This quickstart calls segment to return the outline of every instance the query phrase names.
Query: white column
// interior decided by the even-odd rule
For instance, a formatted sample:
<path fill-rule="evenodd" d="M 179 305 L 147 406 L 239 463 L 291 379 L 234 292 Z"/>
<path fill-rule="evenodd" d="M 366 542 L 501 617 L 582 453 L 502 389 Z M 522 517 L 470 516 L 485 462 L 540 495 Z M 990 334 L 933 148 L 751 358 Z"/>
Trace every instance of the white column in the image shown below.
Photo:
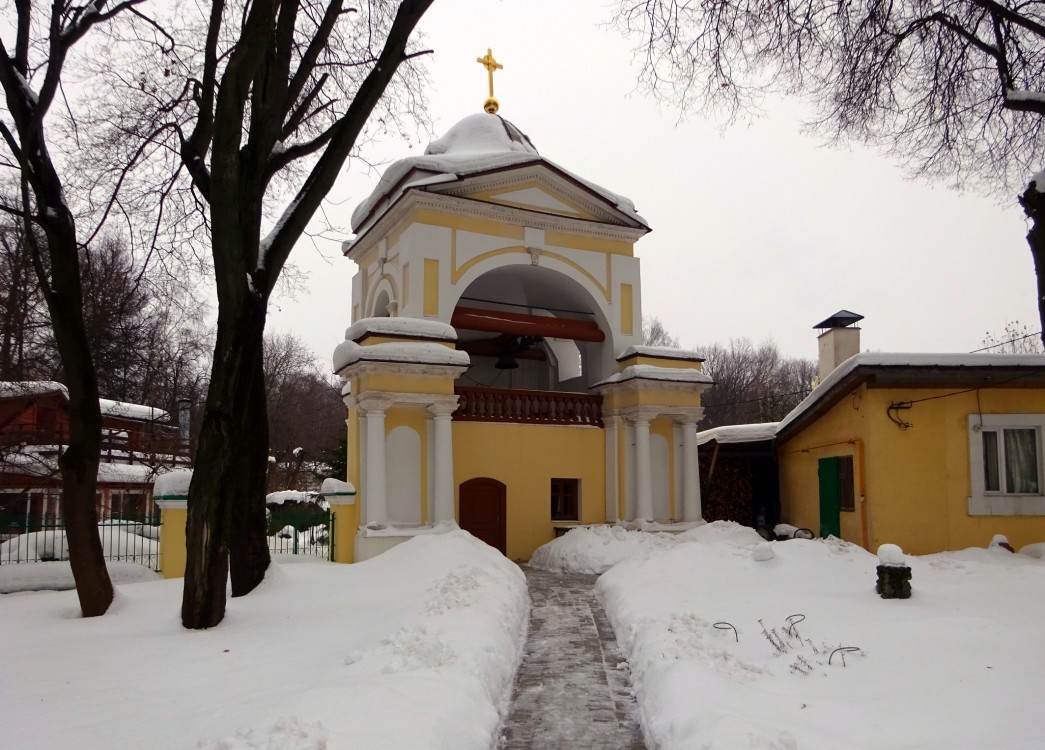
<path fill-rule="evenodd" d="M 434 488 L 433 519 L 435 523 L 455 520 L 452 433 L 452 424 L 451 415 L 457 406 L 449 404 L 432 404 L 427 410 L 433 415 L 434 429 Z"/>
<path fill-rule="evenodd" d="M 634 418 L 637 508 L 636 509 L 636 520 L 654 521 L 649 430 L 650 420 L 646 415 L 639 415 Z"/>
<path fill-rule="evenodd" d="M 605 521 L 610 524 L 619 521 L 618 464 L 618 427 L 620 421 L 618 417 L 608 417 L 605 422 L 605 462 L 606 468 L 605 491 Z"/>
<path fill-rule="evenodd" d="M 364 493 L 367 515 L 367 526 L 376 527 L 383 527 L 387 521 L 385 441 L 385 404 L 366 406 L 366 463 L 367 469 Z"/>
<path fill-rule="evenodd" d="M 682 521 L 698 521 L 702 519 L 701 496 L 699 478 L 698 448 L 696 440 L 696 424 L 694 420 L 684 419 L 679 422 L 682 432 Z"/>

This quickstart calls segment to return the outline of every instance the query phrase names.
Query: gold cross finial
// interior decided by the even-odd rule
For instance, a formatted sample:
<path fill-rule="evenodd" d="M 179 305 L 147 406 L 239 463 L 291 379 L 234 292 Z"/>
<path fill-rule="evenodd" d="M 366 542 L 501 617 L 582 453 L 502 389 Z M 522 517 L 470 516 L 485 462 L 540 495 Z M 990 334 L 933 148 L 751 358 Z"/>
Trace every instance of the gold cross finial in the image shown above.
<path fill-rule="evenodd" d="M 476 58 L 476 61 L 483 65 L 488 70 L 489 90 L 489 97 L 484 103 L 484 110 L 488 113 L 492 114 L 497 112 L 499 108 L 499 103 L 494 97 L 493 74 L 495 70 L 503 69 L 503 65 L 497 62 L 492 54 L 492 50 L 488 48 L 487 53 L 484 57 Z"/>

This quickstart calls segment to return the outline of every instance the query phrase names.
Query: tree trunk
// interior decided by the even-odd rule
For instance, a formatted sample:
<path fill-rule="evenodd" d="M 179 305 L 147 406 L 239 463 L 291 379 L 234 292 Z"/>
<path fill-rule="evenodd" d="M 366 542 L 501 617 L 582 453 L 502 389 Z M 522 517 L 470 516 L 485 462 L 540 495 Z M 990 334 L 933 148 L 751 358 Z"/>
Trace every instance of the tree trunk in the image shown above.
<path fill-rule="evenodd" d="M 1045 345 L 1045 194 L 1038 192 L 1036 184 L 1033 180 L 1018 201 L 1026 214 L 1033 224 L 1027 235 L 1027 239 L 1033 258 L 1036 276 L 1037 304 L 1042 334 L 1043 345 Z"/>
<path fill-rule="evenodd" d="M 235 311 L 225 312 L 236 303 L 231 302 L 219 310 L 218 334 L 209 390 L 198 443 L 197 457 L 189 493 L 186 533 L 187 556 L 182 613 L 183 626 L 194 629 L 213 627 L 223 620 L 226 602 L 226 585 L 231 567 L 234 596 L 244 595 L 260 583 L 270 561 L 265 530 L 265 467 L 267 463 L 268 437 L 262 357 L 265 301 L 251 294 L 241 296 Z"/>
<path fill-rule="evenodd" d="M 70 563 L 82 612 L 85 618 L 105 614 L 113 599 L 114 591 L 106 567 L 98 529 L 96 491 L 101 445 L 101 420 L 97 380 L 82 314 L 82 295 L 78 252 L 72 216 L 56 194 L 53 201 L 43 203 L 51 206 L 43 223 L 48 243 L 46 251 L 51 278 L 42 273 L 43 264 L 37 264 L 39 280 L 44 290 L 69 395 L 69 445 L 59 459 L 59 467 L 62 477 L 62 504 Z M 45 251 L 36 246 L 34 252 L 40 260 Z"/>

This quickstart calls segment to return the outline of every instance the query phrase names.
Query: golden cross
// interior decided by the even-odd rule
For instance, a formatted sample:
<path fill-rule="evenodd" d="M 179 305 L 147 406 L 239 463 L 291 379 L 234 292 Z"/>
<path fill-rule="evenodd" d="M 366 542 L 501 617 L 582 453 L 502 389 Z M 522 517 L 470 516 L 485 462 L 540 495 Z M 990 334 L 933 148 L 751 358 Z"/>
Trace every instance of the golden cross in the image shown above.
<path fill-rule="evenodd" d="M 489 90 L 489 97 L 484 104 L 484 109 L 489 113 L 496 113 L 500 105 L 494 97 L 493 74 L 495 70 L 503 69 L 503 65 L 497 62 L 492 54 L 492 50 L 488 48 L 487 54 L 484 57 L 476 58 L 476 61 L 483 65 L 488 70 Z"/>

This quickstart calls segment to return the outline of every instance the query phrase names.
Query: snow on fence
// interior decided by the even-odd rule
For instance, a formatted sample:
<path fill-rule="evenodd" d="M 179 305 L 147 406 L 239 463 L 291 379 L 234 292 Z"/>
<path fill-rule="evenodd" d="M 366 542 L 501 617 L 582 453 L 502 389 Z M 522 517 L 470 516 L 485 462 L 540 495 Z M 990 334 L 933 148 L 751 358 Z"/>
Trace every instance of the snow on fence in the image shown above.
<path fill-rule="evenodd" d="M 137 520 L 111 518 L 98 523 L 98 531 L 106 561 L 122 561 L 138 563 L 158 572 L 160 566 L 159 525 Z M 0 565 L 68 560 L 68 546 L 63 519 L 46 519 L 37 525 L 35 530 L 15 534 L 0 544 Z"/>

